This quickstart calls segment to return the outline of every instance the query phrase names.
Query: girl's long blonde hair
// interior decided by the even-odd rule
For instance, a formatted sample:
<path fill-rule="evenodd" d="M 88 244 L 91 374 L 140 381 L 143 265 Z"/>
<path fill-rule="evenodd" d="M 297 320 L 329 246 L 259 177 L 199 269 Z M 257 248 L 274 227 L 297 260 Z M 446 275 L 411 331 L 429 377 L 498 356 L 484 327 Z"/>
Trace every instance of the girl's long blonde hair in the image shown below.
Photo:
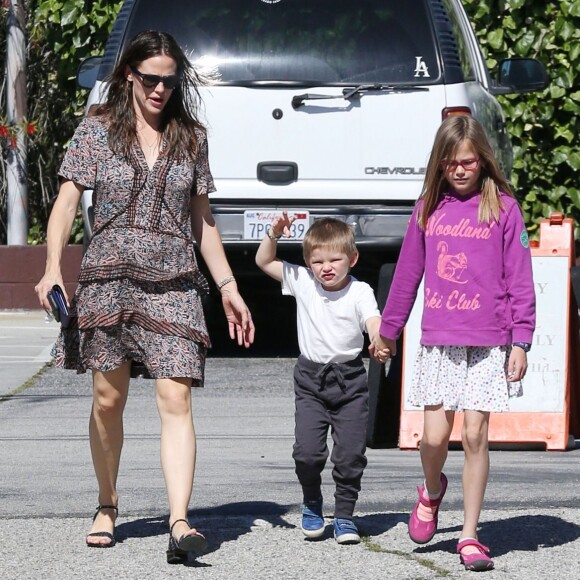
<path fill-rule="evenodd" d="M 479 122 L 470 116 L 453 116 L 444 120 L 437 131 L 428 164 L 422 192 L 419 198 L 423 204 L 418 217 L 418 222 L 421 229 L 425 229 L 429 218 L 436 208 L 444 192 L 450 187 L 445 177 L 446 173 L 442 167 L 442 162 L 447 159 L 453 159 L 460 145 L 464 142 L 468 142 L 479 157 L 481 198 L 478 213 L 478 222 L 483 223 L 489 223 L 493 220 L 498 221 L 500 212 L 503 208 L 500 191 L 514 198 L 516 197 L 498 164 L 484 129 Z"/>

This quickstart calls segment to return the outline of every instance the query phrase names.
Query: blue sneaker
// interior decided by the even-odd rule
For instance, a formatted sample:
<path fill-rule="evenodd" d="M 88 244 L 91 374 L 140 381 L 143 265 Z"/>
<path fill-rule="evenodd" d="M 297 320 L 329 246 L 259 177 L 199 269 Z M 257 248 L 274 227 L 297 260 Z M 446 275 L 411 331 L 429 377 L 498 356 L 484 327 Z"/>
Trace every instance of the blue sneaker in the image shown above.
<path fill-rule="evenodd" d="M 319 500 L 304 502 L 302 513 L 301 529 L 305 536 L 309 538 L 317 538 L 323 535 L 325 525 L 322 510 L 322 505 L 323 501 L 321 496 Z"/>
<path fill-rule="evenodd" d="M 338 544 L 358 544 L 361 540 L 357 528 L 351 519 L 336 518 L 333 523 L 334 529 L 334 536 Z"/>

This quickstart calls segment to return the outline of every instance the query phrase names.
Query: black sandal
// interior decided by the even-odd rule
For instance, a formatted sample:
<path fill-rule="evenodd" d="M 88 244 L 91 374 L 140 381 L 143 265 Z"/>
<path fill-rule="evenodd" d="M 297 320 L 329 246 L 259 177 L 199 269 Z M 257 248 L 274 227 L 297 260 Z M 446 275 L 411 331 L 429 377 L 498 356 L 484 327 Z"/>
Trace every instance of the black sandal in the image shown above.
<path fill-rule="evenodd" d="M 170 526 L 170 532 L 169 543 L 167 553 L 167 563 L 174 564 L 184 563 L 187 559 L 188 552 L 196 552 L 200 553 L 206 551 L 207 547 L 207 540 L 201 533 L 197 532 L 191 535 L 183 534 L 177 541 L 173 536 L 172 531 L 177 522 L 184 522 L 191 528 L 189 522 L 184 519 L 178 519 Z"/>
<path fill-rule="evenodd" d="M 115 546 L 116 542 L 114 535 L 110 533 L 105 531 L 89 533 L 86 538 L 86 543 L 88 547 L 101 548 L 109 548 Z M 115 510 L 116 516 L 117 518 L 118 514 L 118 510 L 117 506 L 111 505 L 99 505 L 96 509 L 96 511 L 93 517 L 93 523 L 101 510 L 106 509 L 111 509 Z M 89 542 L 88 538 L 92 536 L 95 537 L 105 537 L 111 540 L 110 542 L 105 544 Z"/>

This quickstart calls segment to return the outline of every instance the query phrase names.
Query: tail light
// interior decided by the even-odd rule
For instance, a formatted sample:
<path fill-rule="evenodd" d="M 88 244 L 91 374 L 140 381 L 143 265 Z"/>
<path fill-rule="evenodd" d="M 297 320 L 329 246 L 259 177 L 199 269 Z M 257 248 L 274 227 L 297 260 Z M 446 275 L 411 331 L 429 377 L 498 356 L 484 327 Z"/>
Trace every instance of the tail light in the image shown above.
<path fill-rule="evenodd" d="M 449 107 L 442 110 L 442 121 L 449 117 L 456 116 L 471 116 L 472 114 L 470 107 Z"/>

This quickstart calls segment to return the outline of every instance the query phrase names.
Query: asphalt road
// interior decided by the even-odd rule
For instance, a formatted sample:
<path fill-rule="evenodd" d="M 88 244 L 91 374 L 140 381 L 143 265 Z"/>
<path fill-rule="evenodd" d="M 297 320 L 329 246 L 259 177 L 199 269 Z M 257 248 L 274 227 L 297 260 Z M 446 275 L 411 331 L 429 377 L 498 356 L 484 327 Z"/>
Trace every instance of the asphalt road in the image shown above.
<path fill-rule="evenodd" d="M 429 545 L 419 547 L 409 540 L 405 526 L 422 476 L 418 452 L 393 449 L 371 449 L 355 520 L 365 537 L 359 546 L 338 546 L 331 535 L 333 485 L 329 465 L 324 474 L 325 513 L 329 527 L 322 541 L 306 541 L 299 530 L 300 491 L 295 478 L 291 456 L 293 432 L 292 358 L 209 358 L 206 388 L 192 391 L 198 442 L 198 464 L 189 519 L 207 535 L 210 551 L 185 565 L 171 566 L 164 561 L 168 538 L 166 497 L 159 461 L 159 424 L 151 380 L 134 380 L 126 411 L 126 439 L 119 478 L 120 512 L 116 534 L 119 544 L 110 550 L 88 549 L 83 543 L 97 499 L 87 437 L 91 392 L 89 376 L 50 367 L 33 377 L 19 393 L 1 399 L 0 415 L 0 577 L 4 579 L 144 578 L 261 579 L 398 579 L 461 578 L 466 576 L 454 551 L 462 519 L 461 476 L 463 453 L 452 449 L 445 470 L 451 482 L 440 514 L 440 531 Z M 579 579 L 580 541 L 580 450 L 565 452 L 517 450 L 491 451 L 491 473 L 479 536 L 491 549 L 497 569 L 484 575 L 488 579 Z M 0 346 L 4 345 L 0 381 L 4 380 L 7 359 L 25 351 L 10 348 L 5 336 L 20 337 L 22 346 L 33 341 L 21 320 L 12 326 L 0 316 Z M 29 377 L 42 366 L 30 349 Z M 36 351 L 47 348 L 40 340 Z"/>

